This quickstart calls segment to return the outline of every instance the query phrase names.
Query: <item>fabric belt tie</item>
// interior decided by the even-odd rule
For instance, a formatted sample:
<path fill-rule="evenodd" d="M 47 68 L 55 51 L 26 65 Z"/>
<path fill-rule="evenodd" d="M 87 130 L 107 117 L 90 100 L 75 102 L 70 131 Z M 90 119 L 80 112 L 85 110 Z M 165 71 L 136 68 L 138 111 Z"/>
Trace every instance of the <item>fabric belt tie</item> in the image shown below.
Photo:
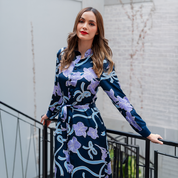
<path fill-rule="evenodd" d="M 90 108 L 96 107 L 95 103 L 91 103 L 93 104 L 78 105 L 67 104 L 63 104 L 61 107 L 61 111 L 60 116 L 64 123 L 67 118 L 67 108 L 71 108 L 73 111 L 74 109 L 80 111 L 85 111 Z"/>

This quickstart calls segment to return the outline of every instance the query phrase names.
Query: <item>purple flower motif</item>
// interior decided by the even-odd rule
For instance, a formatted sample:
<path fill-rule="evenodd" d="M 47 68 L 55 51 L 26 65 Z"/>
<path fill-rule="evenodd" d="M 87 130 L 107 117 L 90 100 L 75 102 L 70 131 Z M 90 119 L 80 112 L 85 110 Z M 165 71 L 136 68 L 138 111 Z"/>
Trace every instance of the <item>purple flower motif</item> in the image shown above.
<path fill-rule="evenodd" d="M 100 151 L 102 151 L 102 160 L 106 161 L 105 160 L 105 159 L 107 156 L 107 152 L 105 148 L 104 148 Z"/>
<path fill-rule="evenodd" d="M 53 93 L 56 97 L 56 92 L 58 96 L 62 96 L 61 91 L 59 84 L 58 82 L 56 87 L 56 84 L 54 87 Z"/>
<path fill-rule="evenodd" d="M 136 118 L 132 116 L 130 112 L 126 112 L 126 120 L 135 128 L 139 131 L 143 130 L 142 129 L 136 122 L 135 119 Z"/>
<path fill-rule="evenodd" d="M 105 91 L 108 95 L 113 101 L 115 104 L 119 104 L 119 106 L 120 108 L 125 110 L 126 111 L 130 112 L 133 108 L 130 103 L 127 97 L 126 96 L 123 98 L 122 98 L 119 96 L 115 97 L 114 94 L 114 92 L 111 88 L 110 91 Z"/>
<path fill-rule="evenodd" d="M 107 166 L 107 173 L 110 175 L 112 173 L 111 166 L 111 162 L 109 162 Z"/>
<path fill-rule="evenodd" d="M 72 75 L 70 77 L 71 81 L 69 82 L 70 84 L 71 85 L 75 87 L 77 83 L 77 81 L 81 79 L 82 77 L 83 79 L 82 73 L 80 72 L 76 72 L 72 73 Z"/>
<path fill-rule="evenodd" d="M 78 136 L 82 136 L 82 134 L 85 138 L 86 137 L 86 133 L 87 127 L 85 126 L 84 125 L 82 122 L 78 122 L 78 123 L 73 125 L 74 131 L 75 129 L 75 134 Z"/>
<path fill-rule="evenodd" d="M 89 127 L 89 131 L 86 133 L 90 136 L 92 137 L 90 138 L 97 139 L 95 138 L 99 137 L 97 133 L 97 129 L 95 129 L 91 127 Z"/>
<path fill-rule="evenodd" d="M 72 71 L 74 67 L 74 60 L 69 67 L 68 69 L 64 69 L 63 71 L 63 75 L 66 77 L 68 77 Z"/>
<path fill-rule="evenodd" d="M 88 89 L 92 92 L 91 93 L 95 95 L 96 93 L 95 88 L 99 85 L 99 81 L 95 80 L 97 81 L 91 80 L 91 82 L 89 86 L 86 88 Z"/>
<path fill-rule="evenodd" d="M 85 53 L 85 58 L 92 54 L 93 53 L 91 49 L 88 49 Z"/>
<path fill-rule="evenodd" d="M 68 143 L 68 146 L 69 150 L 73 152 L 73 153 L 77 153 L 77 151 L 81 146 L 82 145 L 78 142 L 76 137 L 73 137 L 72 140 L 71 139 Z"/>
<path fill-rule="evenodd" d="M 88 81 L 90 81 L 94 78 L 97 78 L 97 75 L 96 74 L 92 68 L 92 67 L 88 68 L 85 68 L 83 69 L 84 71 L 83 77 Z"/>
<path fill-rule="evenodd" d="M 54 106 L 49 108 L 51 109 L 49 110 L 54 111 L 55 107 Z"/>
<path fill-rule="evenodd" d="M 105 91 L 109 97 L 113 100 L 114 103 L 117 103 L 118 102 L 118 98 L 114 96 L 114 92 L 113 89 L 110 89 L 110 91 Z"/>
<path fill-rule="evenodd" d="M 101 147 L 96 144 L 94 145 L 98 146 L 101 150 L 102 155 L 101 159 L 105 161 L 105 159 L 107 156 L 107 150 L 105 148 Z"/>
<path fill-rule="evenodd" d="M 71 173 L 74 167 L 72 164 L 67 164 L 67 169 L 69 170 L 66 170 L 70 173 Z"/>
<path fill-rule="evenodd" d="M 120 108 L 125 110 L 126 111 L 130 112 L 133 108 L 127 98 L 127 97 L 122 98 L 118 96 L 117 97 L 119 100 L 119 104 Z"/>
<path fill-rule="evenodd" d="M 128 102 L 130 103 L 127 97 L 125 95 L 124 99 Z"/>
<path fill-rule="evenodd" d="M 69 151 L 67 150 L 63 150 L 64 155 L 65 153 L 66 160 L 67 162 L 71 162 L 70 161 Z"/>
<path fill-rule="evenodd" d="M 58 102 L 58 106 L 59 105 L 63 102 L 63 97 L 61 96 Z"/>
<path fill-rule="evenodd" d="M 109 178 L 108 175 L 104 178 Z"/>

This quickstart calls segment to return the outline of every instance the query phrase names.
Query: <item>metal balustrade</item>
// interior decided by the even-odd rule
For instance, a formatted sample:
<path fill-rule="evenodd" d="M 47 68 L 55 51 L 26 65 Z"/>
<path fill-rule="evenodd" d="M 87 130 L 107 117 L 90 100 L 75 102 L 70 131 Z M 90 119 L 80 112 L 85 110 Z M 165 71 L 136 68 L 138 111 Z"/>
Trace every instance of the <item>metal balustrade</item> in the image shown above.
<path fill-rule="evenodd" d="M 55 129 L 42 124 L 31 117 L 23 113 L 0 101 L 0 142 L 1 140 L 0 149 L 0 160 L 1 170 L 1 175 L 8 178 L 10 177 L 14 178 L 18 177 L 27 178 L 35 177 L 42 178 L 54 177 L 54 131 Z M 164 144 L 174 149 L 174 154 L 172 155 L 158 151 L 150 150 L 150 141 L 136 134 L 129 133 L 123 132 L 107 129 L 108 147 L 110 152 L 111 162 L 112 166 L 113 178 L 159 178 L 159 155 L 164 156 L 174 159 L 178 160 L 178 143 L 170 141 L 162 140 Z M 144 150 L 141 155 L 139 145 L 141 141 L 144 146 Z M 150 152 L 154 153 L 154 163 L 150 161 Z M 8 124 L 14 125 L 9 129 L 4 129 L 9 128 Z M 57 122 L 54 118 L 53 122 Z M 23 127 L 24 123 L 27 126 Z"/>
<path fill-rule="evenodd" d="M 0 147 L 0 155 L 1 173 L 1 177 L 5 178 L 5 177 L 9 178 L 10 177 L 14 178 L 19 177 L 26 178 L 30 176 L 36 177 L 40 178 L 41 174 L 41 150 L 42 146 L 41 143 L 42 137 L 41 135 L 43 127 L 41 123 L 21 112 L 13 108 L 2 102 L 0 102 L 0 142 L 1 140 Z"/>

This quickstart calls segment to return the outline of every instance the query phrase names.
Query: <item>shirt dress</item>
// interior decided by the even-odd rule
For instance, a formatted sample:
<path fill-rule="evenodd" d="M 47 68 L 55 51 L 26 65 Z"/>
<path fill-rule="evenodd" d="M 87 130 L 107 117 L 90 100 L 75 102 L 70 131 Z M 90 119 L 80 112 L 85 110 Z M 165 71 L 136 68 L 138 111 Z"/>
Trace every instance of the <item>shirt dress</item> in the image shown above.
<path fill-rule="evenodd" d="M 95 104 L 98 87 L 100 87 L 105 91 L 112 101 L 112 102 L 134 129 L 144 137 L 147 137 L 150 133 L 145 123 L 139 115 L 138 115 L 126 96 L 121 89 L 117 76 L 114 69 L 108 74 L 107 70 L 110 62 L 106 59 L 103 60 L 103 74 L 98 78 L 93 69 L 92 54 L 93 54 L 91 49 L 87 50 L 85 54 L 85 58 L 81 60 L 81 55 L 79 51 L 75 51 L 75 57 L 68 69 L 61 71 L 59 69 L 62 52 L 64 48 L 61 48 L 57 54 L 56 71 L 53 94 L 47 113 L 48 118 L 52 119 L 58 115 L 58 120 L 55 133 L 55 150 L 54 154 L 55 160 L 55 174 L 56 178 L 62 177 L 67 178 L 111 178 L 112 176 L 111 165 L 106 136 L 106 128 L 101 117 L 100 113 Z"/>

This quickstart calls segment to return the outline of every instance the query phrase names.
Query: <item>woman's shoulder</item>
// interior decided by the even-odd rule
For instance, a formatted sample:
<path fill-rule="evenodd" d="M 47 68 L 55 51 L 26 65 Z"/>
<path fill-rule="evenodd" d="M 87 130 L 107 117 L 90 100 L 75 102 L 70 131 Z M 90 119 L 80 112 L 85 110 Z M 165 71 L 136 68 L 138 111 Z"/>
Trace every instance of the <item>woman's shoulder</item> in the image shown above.
<path fill-rule="evenodd" d="M 61 47 L 57 53 L 57 57 L 58 59 L 62 56 L 60 55 L 63 55 L 63 52 L 66 47 L 62 47 L 62 49 Z"/>
<path fill-rule="evenodd" d="M 106 72 L 108 71 L 109 67 L 111 62 L 106 58 L 103 60 L 103 71 Z"/>

